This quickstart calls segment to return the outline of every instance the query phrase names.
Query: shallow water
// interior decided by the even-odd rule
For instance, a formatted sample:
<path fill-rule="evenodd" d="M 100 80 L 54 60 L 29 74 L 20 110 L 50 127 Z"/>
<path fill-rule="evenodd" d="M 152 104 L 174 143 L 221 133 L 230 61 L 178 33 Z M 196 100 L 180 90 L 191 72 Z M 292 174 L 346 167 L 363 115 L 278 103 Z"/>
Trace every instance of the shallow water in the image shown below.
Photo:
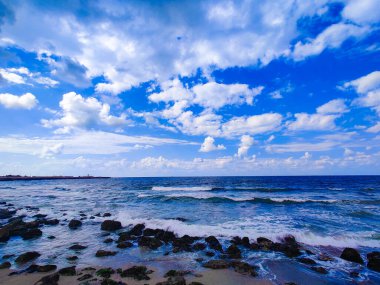
<path fill-rule="evenodd" d="M 249 236 L 252 240 L 262 235 L 274 240 L 291 233 L 300 241 L 318 250 L 323 246 L 346 247 L 359 247 L 363 253 L 380 248 L 380 176 L 330 176 L 314 177 L 200 177 L 178 178 L 120 178 L 85 180 L 18 181 L 8 182 L 0 182 L 0 200 L 15 204 L 15 208 L 24 207 L 16 213 L 31 216 L 37 213 L 48 214 L 48 217 L 60 219 L 62 225 L 43 228 L 43 238 L 27 241 L 15 238 L 0 246 L 0 254 L 20 253 L 27 249 L 36 249 L 42 253 L 41 262 L 53 262 L 57 264 L 67 264 L 65 257 L 72 254 L 66 248 L 76 241 L 90 246 L 83 251 L 77 264 L 81 265 L 111 263 L 118 267 L 127 261 L 138 262 L 155 262 L 163 254 L 142 251 L 138 248 L 122 251 L 114 257 L 100 259 L 93 256 L 95 251 L 100 248 L 116 250 L 114 244 L 108 245 L 101 243 L 105 239 L 100 230 L 100 222 L 105 218 L 85 219 L 81 229 L 74 231 L 69 230 L 64 219 L 79 218 L 80 210 L 89 216 L 98 213 L 109 212 L 125 226 L 143 222 L 149 227 L 169 229 L 180 235 L 186 234 L 199 236 L 216 235 L 227 241 L 232 236 Z M 190 254 L 181 254 L 179 258 L 191 264 L 194 257 Z M 264 253 L 260 260 L 282 258 L 272 253 Z M 25 206 L 39 207 L 40 211 L 26 210 Z M 46 238 L 49 234 L 56 235 L 56 239 L 52 241 Z M 263 268 L 263 274 L 272 277 L 270 272 Z M 249 257 L 247 252 L 247 258 L 258 260 L 257 255 Z M 174 256 L 168 256 L 166 260 L 173 260 Z M 350 264 L 342 264 L 350 270 Z"/>

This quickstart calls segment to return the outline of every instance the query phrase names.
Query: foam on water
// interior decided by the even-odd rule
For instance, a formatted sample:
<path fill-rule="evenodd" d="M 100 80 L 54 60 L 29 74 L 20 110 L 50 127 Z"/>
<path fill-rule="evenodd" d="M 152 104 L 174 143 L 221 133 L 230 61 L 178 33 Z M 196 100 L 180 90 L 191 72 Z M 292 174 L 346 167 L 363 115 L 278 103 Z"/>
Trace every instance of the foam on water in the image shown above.
<path fill-rule="evenodd" d="M 208 191 L 212 190 L 212 187 L 202 186 L 187 186 L 189 187 L 183 186 L 170 187 L 168 186 L 153 186 L 152 189 L 154 191 Z"/>

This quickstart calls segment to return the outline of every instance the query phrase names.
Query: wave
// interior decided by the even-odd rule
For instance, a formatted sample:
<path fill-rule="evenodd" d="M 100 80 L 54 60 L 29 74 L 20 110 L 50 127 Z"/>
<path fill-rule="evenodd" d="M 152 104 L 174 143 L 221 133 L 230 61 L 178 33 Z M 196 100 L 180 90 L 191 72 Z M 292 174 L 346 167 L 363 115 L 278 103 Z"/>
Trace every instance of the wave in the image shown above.
<path fill-rule="evenodd" d="M 185 187 L 179 186 L 175 187 L 169 186 L 153 186 L 151 190 L 156 191 L 209 191 L 214 189 L 212 187 L 202 186 L 197 186 Z"/>

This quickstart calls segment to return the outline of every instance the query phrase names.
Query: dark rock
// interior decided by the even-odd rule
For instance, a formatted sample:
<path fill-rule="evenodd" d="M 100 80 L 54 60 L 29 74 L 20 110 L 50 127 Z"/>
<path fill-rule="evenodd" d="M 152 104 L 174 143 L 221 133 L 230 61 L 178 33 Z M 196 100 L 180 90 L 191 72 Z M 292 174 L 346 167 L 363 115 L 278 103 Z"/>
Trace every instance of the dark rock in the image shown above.
<path fill-rule="evenodd" d="M 364 262 L 359 253 L 356 249 L 350 248 L 345 248 L 342 253 L 340 257 L 341 258 L 345 260 L 361 264 L 364 264 Z"/>
<path fill-rule="evenodd" d="M 193 246 L 193 249 L 197 251 L 204 250 L 206 248 L 206 244 L 198 242 L 199 243 L 195 243 Z"/>
<path fill-rule="evenodd" d="M 153 250 L 157 249 L 158 248 L 163 244 L 159 239 L 152 237 L 142 236 L 138 242 L 138 245 L 141 247 L 147 247 Z"/>
<path fill-rule="evenodd" d="M 74 261 L 78 259 L 78 256 L 69 256 L 65 258 L 69 261 Z"/>
<path fill-rule="evenodd" d="M 229 267 L 230 267 L 230 265 L 227 261 L 223 260 L 210 260 L 203 264 L 203 267 L 213 269 L 225 269 Z"/>
<path fill-rule="evenodd" d="M 318 256 L 318 260 L 323 261 L 332 261 L 335 259 L 325 254 L 321 254 Z"/>
<path fill-rule="evenodd" d="M 0 242 L 6 242 L 8 241 L 10 237 L 10 233 L 8 228 L 0 228 Z"/>
<path fill-rule="evenodd" d="M 155 237 L 159 239 L 165 243 L 173 242 L 176 238 L 176 237 L 174 233 L 175 232 L 169 231 L 159 230 L 155 236 Z"/>
<path fill-rule="evenodd" d="M 120 276 L 123 277 L 131 277 L 135 279 L 136 280 L 150 280 L 150 277 L 147 275 L 153 272 L 147 270 L 147 267 L 143 266 L 134 266 L 132 267 L 127 269 L 121 272 Z"/>
<path fill-rule="evenodd" d="M 3 255 L 2 258 L 4 259 L 8 259 L 15 256 L 14 254 L 6 254 L 8 255 Z"/>
<path fill-rule="evenodd" d="M 153 229 L 147 228 L 143 230 L 143 236 L 154 236 L 160 233 L 160 231 L 163 231 L 159 229 Z"/>
<path fill-rule="evenodd" d="M 82 250 L 87 248 L 87 246 L 84 246 L 79 244 L 75 244 L 71 246 L 67 249 L 74 250 Z"/>
<path fill-rule="evenodd" d="M 102 222 L 101 226 L 101 230 L 110 231 L 115 231 L 121 229 L 122 227 L 121 223 L 118 221 L 110 220 L 106 220 Z"/>
<path fill-rule="evenodd" d="M 328 272 L 324 267 L 314 266 L 313 267 L 309 267 L 314 271 L 322 274 L 328 274 Z"/>
<path fill-rule="evenodd" d="M 232 263 L 231 261 L 231 265 L 234 269 L 236 273 L 237 272 L 244 275 L 257 276 L 258 276 L 258 273 L 256 272 L 257 268 L 256 266 L 253 266 L 245 262 L 237 261 L 233 261 Z"/>
<path fill-rule="evenodd" d="M 180 276 L 184 276 L 191 273 L 191 271 L 175 270 L 170 270 L 163 276 L 166 277 L 171 277 Z"/>
<path fill-rule="evenodd" d="M 7 261 L 0 264 L 0 269 L 4 269 L 9 268 L 11 267 L 11 263 Z"/>
<path fill-rule="evenodd" d="M 210 236 L 206 238 L 205 237 L 205 241 L 209 244 L 209 247 L 215 250 L 221 251 L 222 252 L 223 250 L 221 245 L 218 239 L 214 236 Z"/>
<path fill-rule="evenodd" d="M 93 277 L 91 274 L 84 274 L 84 275 L 78 278 L 77 280 L 79 281 L 83 281 L 89 279 Z"/>
<path fill-rule="evenodd" d="M 108 238 L 103 241 L 105 243 L 112 243 L 113 241 L 113 239 L 112 238 Z"/>
<path fill-rule="evenodd" d="M 55 273 L 50 275 L 42 277 L 37 283 L 36 281 L 35 285 L 58 285 L 58 282 L 60 277 L 58 273 Z"/>
<path fill-rule="evenodd" d="M 50 219 L 46 220 L 42 220 L 41 223 L 45 225 L 52 225 L 52 226 L 54 225 L 58 225 L 60 221 L 57 219 Z"/>
<path fill-rule="evenodd" d="M 145 227 L 145 225 L 143 224 L 139 224 L 135 225 L 131 230 L 130 229 L 128 233 L 133 236 L 141 236 L 143 231 Z"/>
<path fill-rule="evenodd" d="M 317 264 L 313 259 L 307 258 L 298 258 L 297 261 L 298 261 L 305 264 L 311 265 L 315 265 Z"/>
<path fill-rule="evenodd" d="M 103 268 L 96 271 L 96 275 L 104 278 L 110 278 L 113 273 L 114 275 L 115 271 L 111 268 Z"/>
<path fill-rule="evenodd" d="M 114 251 L 98 250 L 95 255 L 96 257 L 100 257 L 113 256 L 117 254 L 118 253 Z"/>
<path fill-rule="evenodd" d="M 155 284 L 157 285 L 186 285 L 186 281 L 184 277 L 182 276 L 177 276 L 173 277 L 169 277 L 166 281 L 159 282 Z"/>
<path fill-rule="evenodd" d="M 31 264 L 26 270 L 26 272 L 31 273 L 37 272 L 44 273 L 58 269 L 56 265 L 41 265 Z"/>
<path fill-rule="evenodd" d="M 132 236 L 128 233 L 130 232 L 121 232 L 123 233 L 119 233 L 119 237 L 117 241 L 118 242 L 122 242 L 127 241 L 134 240 L 137 238 L 134 236 Z"/>
<path fill-rule="evenodd" d="M 215 253 L 211 251 L 206 251 L 205 254 L 206 256 L 211 257 L 215 256 Z"/>
<path fill-rule="evenodd" d="M 102 280 L 100 284 L 101 285 L 128 285 L 125 283 L 120 281 L 116 281 L 111 279 L 105 278 L 107 279 Z"/>
<path fill-rule="evenodd" d="M 367 266 L 369 269 L 380 272 L 380 252 L 376 251 L 374 252 L 368 253 L 367 256 L 368 261 Z"/>
<path fill-rule="evenodd" d="M 76 229 L 82 226 L 82 222 L 78 220 L 74 219 L 72 219 L 69 223 L 68 225 L 70 229 Z"/>
<path fill-rule="evenodd" d="M 232 238 L 231 243 L 237 245 L 241 245 L 242 243 L 242 239 L 238 236 L 236 236 Z"/>
<path fill-rule="evenodd" d="M 33 260 L 39 257 L 40 255 L 42 255 L 35 251 L 30 251 L 32 252 L 27 252 L 22 254 L 17 257 L 15 261 L 18 263 L 25 263 L 29 261 Z"/>
<path fill-rule="evenodd" d="M 241 243 L 244 247 L 249 248 L 250 248 L 250 242 L 248 237 L 243 237 L 242 239 L 242 243 Z"/>
<path fill-rule="evenodd" d="M 47 215 L 45 214 L 39 214 L 41 213 L 35 215 L 32 217 L 39 219 L 41 219 L 47 217 Z"/>
<path fill-rule="evenodd" d="M 227 249 L 227 254 L 228 254 L 230 258 L 235 259 L 240 259 L 241 257 L 241 253 L 240 249 L 235 245 L 234 244 L 230 245 Z"/>
<path fill-rule="evenodd" d="M 352 271 L 351 273 L 350 271 L 350 277 L 355 278 L 356 278 L 360 277 L 360 273 L 356 271 Z"/>
<path fill-rule="evenodd" d="M 8 219 L 12 217 L 16 212 L 16 210 L 0 209 L 0 219 Z M 10 206 L 10 204 L 7 205 Z"/>
<path fill-rule="evenodd" d="M 58 271 L 59 274 L 65 276 L 75 276 L 76 274 L 76 267 L 74 266 L 69 267 L 63 268 Z"/>
<path fill-rule="evenodd" d="M 258 238 L 257 239 L 257 243 L 260 247 L 261 248 L 265 250 L 269 250 L 273 246 L 273 242 L 270 240 L 264 237 L 260 237 Z"/>
<path fill-rule="evenodd" d="M 36 228 L 35 229 L 31 229 L 24 232 L 19 235 L 25 240 L 28 240 L 42 236 L 42 231 L 40 229 Z"/>
<path fill-rule="evenodd" d="M 124 242 L 120 242 L 117 244 L 117 248 L 123 249 L 132 247 L 133 245 L 133 243 L 126 241 Z"/>
<path fill-rule="evenodd" d="M 55 239 L 56 237 L 52 235 L 51 235 L 46 238 L 50 239 Z"/>
<path fill-rule="evenodd" d="M 107 213 L 109 212 L 105 213 L 104 212 L 103 217 L 108 217 L 112 216 L 111 213 Z"/>

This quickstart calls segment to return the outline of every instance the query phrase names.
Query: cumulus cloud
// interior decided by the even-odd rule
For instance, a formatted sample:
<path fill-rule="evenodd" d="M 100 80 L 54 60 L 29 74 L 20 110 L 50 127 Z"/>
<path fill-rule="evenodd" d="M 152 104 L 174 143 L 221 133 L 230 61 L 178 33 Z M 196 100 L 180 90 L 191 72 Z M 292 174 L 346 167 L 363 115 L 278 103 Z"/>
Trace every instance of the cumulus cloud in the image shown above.
<path fill-rule="evenodd" d="M 215 140 L 214 138 L 209 136 L 210 137 L 206 137 L 199 150 L 201 152 L 209 152 L 217 150 L 224 150 L 225 148 L 225 146 L 221 144 L 217 145 L 215 145 Z"/>
<path fill-rule="evenodd" d="M 344 99 L 334 99 L 317 108 L 317 113 L 322 114 L 339 114 L 343 113 L 348 112 L 347 106 L 346 105 Z"/>
<path fill-rule="evenodd" d="M 254 143 L 254 139 L 250 136 L 248 135 L 242 135 L 237 154 L 238 157 L 246 156 L 248 152 L 248 151 L 253 144 Z"/>
<path fill-rule="evenodd" d="M 26 109 L 30 110 L 36 106 L 38 102 L 36 98 L 33 94 L 29 93 L 24 94 L 20 96 L 15 95 L 7 93 L 3 93 L 1 94 L 0 95 L 0 105 L 2 105 L 6 108 L 13 109 Z"/>
<path fill-rule="evenodd" d="M 379 4 L 378 0 L 364 0 L 358 1 L 354 0 L 350 0 L 344 8 L 342 12 L 343 17 L 352 21 L 359 23 L 366 23 L 364 24 L 378 22 L 380 21 L 380 17 Z"/>
<path fill-rule="evenodd" d="M 42 124 L 46 127 L 50 127 L 71 128 L 75 127 L 80 128 L 85 128 L 98 125 L 117 126 L 125 126 L 128 122 L 125 114 L 118 116 L 114 116 L 110 114 L 110 104 L 102 103 L 93 97 L 84 98 L 81 95 L 74 92 L 70 92 L 63 95 L 62 99 L 59 104 L 61 108 L 61 115 L 59 119 L 42 120 Z"/>
<path fill-rule="evenodd" d="M 53 87 L 59 84 L 59 82 L 48 77 L 46 77 L 42 76 L 39 72 L 33 72 L 29 71 L 29 69 L 25 67 L 19 67 L 17 68 L 0 68 L 0 77 L 13 84 L 26 84 L 33 85 L 33 83 L 37 83 L 41 85 L 49 87 Z"/>

